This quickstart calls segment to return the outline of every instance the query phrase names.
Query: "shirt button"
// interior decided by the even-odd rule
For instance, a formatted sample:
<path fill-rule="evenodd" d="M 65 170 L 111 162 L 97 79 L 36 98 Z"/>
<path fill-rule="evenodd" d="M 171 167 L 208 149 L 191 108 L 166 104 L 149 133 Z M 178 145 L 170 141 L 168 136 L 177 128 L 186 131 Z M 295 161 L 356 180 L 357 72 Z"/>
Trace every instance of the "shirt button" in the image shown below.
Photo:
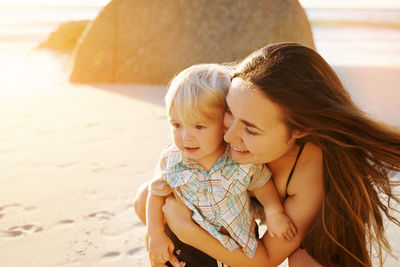
<path fill-rule="evenodd" d="M 181 251 L 182 250 L 178 249 L 175 251 L 177 255 L 180 255 Z"/>

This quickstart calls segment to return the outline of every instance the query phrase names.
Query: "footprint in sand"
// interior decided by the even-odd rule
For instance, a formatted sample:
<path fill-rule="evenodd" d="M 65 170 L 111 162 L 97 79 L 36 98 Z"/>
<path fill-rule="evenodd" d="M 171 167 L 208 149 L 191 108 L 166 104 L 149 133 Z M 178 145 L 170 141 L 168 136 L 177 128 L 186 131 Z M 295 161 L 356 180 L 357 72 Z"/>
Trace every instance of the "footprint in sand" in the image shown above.
<path fill-rule="evenodd" d="M 25 206 L 24 211 L 32 211 L 37 209 L 37 208 L 33 206 L 28 206 L 30 207 L 26 207 Z"/>
<path fill-rule="evenodd" d="M 55 224 L 60 225 L 70 225 L 74 223 L 75 221 L 71 219 L 66 219 L 59 221 Z"/>
<path fill-rule="evenodd" d="M 135 254 L 143 249 L 143 247 L 136 247 L 138 248 L 133 248 L 128 251 L 127 250 L 127 255 L 132 256 L 136 255 Z"/>
<path fill-rule="evenodd" d="M 28 235 L 36 233 L 43 231 L 43 226 L 39 225 L 31 224 L 25 224 L 27 225 L 18 226 L 14 226 L 9 228 L 8 230 L 4 231 L 1 232 L 2 236 L 7 237 L 16 237 L 24 235 Z"/>
<path fill-rule="evenodd" d="M 91 218 L 102 219 L 100 220 L 108 219 L 106 220 L 110 219 L 110 218 L 115 216 L 114 212 L 106 211 L 102 210 L 104 211 L 100 211 L 92 213 L 88 215 L 87 216 L 87 217 Z"/>
<path fill-rule="evenodd" d="M 113 252 L 109 252 L 105 254 L 102 256 L 104 260 L 113 260 L 118 258 L 121 254 L 120 252 L 114 251 Z"/>
<path fill-rule="evenodd" d="M 144 227 L 145 225 L 141 222 L 137 222 L 132 225 L 135 227 Z"/>

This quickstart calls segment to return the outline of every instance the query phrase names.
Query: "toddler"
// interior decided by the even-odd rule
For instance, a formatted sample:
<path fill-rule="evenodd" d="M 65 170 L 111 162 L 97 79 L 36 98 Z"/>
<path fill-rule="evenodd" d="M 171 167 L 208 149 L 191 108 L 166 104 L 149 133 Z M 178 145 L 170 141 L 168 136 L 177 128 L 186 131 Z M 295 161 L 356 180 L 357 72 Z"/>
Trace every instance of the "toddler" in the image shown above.
<path fill-rule="evenodd" d="M 149 254 L 163 264 L 169 260 L 169 253 L 173 252 L 177 245 L 167 236 L 170 232 L 165 225 L 162 209 L 166 196 L 173 193 L 193 212 L 192 219 L 230 250 L 241 248 L 248 257 L 253 257 L 258 244 L 254 214 L 248 190 L 253 194 L 264 207 L 269 235 L 281 238 L 292 239 L 296 233 L 296 229 L 291 219 L 284 214 L 283 208 L 273 183 L 270 179 L 271 171 L 263 164 L 239 164 L 230 157 L 228 145 L 224 141 L 224 128 L 225 100 L 230 84 L 230 69 L 226 66 L 215 64 L 202 64 L 187 68 L 176 76 L 170 84 L 165 100 L 174 143 L 166 147 L 162 153 L 157 167 L 155 176 L 149 187 L 149 193 L 147 201 L 146 214 Z M 179 257 L 186 252 L 180 250 L 174 252 Z"/>

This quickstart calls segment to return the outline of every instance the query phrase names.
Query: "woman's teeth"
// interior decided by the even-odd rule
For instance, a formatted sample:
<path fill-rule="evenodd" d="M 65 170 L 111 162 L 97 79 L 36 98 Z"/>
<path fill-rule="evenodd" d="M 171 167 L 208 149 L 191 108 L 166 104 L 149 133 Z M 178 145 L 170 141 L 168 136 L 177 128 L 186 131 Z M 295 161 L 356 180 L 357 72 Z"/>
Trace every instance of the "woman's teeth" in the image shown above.
<path fill-rule="evenodd" d="M 248 152 L 245 150 L 240 150 L 234 147 L 231 148 L 234 150 L 240 152 Z"/>

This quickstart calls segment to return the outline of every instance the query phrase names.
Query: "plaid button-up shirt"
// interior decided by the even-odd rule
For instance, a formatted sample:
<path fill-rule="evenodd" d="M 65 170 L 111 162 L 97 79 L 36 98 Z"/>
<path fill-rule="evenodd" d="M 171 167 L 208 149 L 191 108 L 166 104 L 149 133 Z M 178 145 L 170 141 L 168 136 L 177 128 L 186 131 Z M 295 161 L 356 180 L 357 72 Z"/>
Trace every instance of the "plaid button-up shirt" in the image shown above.
<path fill-rule="evenodd" d="M 166 196 L 173 192 L 193 211 L 193 219 L 214 237 L 225 247 L 232 251 L 240 246 L 246 255 L 252 259 L 258 244 L 255 234 L 255 228 L 254 215 L 247 190 L 256 190 L 265 184 L 271 177 L 271 171 L 263 164 L 239 164 L 230 157 L 227 148 L 225 152 L 216 162 L 209 172 L 194 161 L 188 158 L 174 145 L 170 145 L 163 151 L 158 165 L 156 169 L 155 176 L 149 187 L 150 192 L 159 196 Z M 222 226 L 228 231 L 229 235 L 221 233 Z"/>

